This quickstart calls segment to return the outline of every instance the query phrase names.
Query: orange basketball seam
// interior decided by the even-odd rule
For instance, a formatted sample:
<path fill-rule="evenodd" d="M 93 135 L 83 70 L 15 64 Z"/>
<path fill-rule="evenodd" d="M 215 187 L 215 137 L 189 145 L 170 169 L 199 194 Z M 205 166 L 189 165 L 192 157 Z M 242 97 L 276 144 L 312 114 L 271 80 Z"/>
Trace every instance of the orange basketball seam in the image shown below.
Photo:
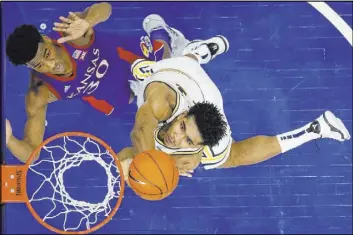
<path fill-rule="evenodd" d="M 142 174 L 138 169 L 135 164 L 136 163 L 132 162 L 133 165 L 136 170 L 142 177 L 143 178 L 150 184 L 154 186 L 159 189 L 161 196 L 163 193 L 163 192 L 161 188 L 155 184 L 154 184 L 151 182 L 143 175 Z"/>
<path fill-rule="evenodd" d="M 164 180 L 166 187 L 168 193 L 169 191 L 169 190 L 168 186 L 167 181 L 160 167 L 153 157 L 148 153 L 146 151 L 145 154 L 147 154 L 153 161 L 158 168 L 160 173 L 161 173 L 162 176 Z"/>
<path fill-rule="evenodd" d="M 149 193 L 145 193 L 138 190 L 139 189 L 134 188 L 134 190 L 138 192 L 140 194 L 148 195 L 153 196 L 157 196 L 158 195 L 162 196 L 163 194 L 164 193 L 153 194 Z"/>

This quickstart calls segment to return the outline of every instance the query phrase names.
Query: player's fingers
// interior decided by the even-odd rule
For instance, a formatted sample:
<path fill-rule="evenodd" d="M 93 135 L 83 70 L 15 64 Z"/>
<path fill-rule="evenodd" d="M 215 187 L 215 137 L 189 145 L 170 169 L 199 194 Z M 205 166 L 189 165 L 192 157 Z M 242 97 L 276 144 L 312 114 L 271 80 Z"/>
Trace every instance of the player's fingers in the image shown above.
<path fill-rule="evenodd" d="M 125 182 L 130 188 L 131 186 L 129 182 L 128 177 L 127 179 L 126 177 Z"/>
<path fill-rule="evenodd" d="M 72 36 L 66 36 L 68 37 L 63 37 L 57 40 L 58 43 L 63 43 L 74 39 L 73 38 Z"/>
<path fill-rule="evenodd" d="M 75 20 L 79 19 L 79 17 L 75 14 L 73 12 L 69 12 L 70 16 Z"/>
<path fill-rule="evenodd" d="M 193 176 L 189 173 L 185 172 L 179 172 L 180 177 L 181 176 L 184 176 L 190 178 Z"/>
<path fill-rule="evenodd" d="M 54 22 L 54 26 L 64 28 L 68 28 L 69 26 L 69 24 L 64 23 L 60 23 Z"/>
<path fill-rule="evenodd" d="M 68 29 L 64 28 L 53 27 L 54 32 L 55 31 L 62 32 L 66 32 L 67 30 Z"/>
<path fill-rule="evenodd" d="M 66 18 L 62 16 L 60 16 L 59 19 L 64 22 L 68 24 L 71 24 L 73 21 L 70 19 Z"/>

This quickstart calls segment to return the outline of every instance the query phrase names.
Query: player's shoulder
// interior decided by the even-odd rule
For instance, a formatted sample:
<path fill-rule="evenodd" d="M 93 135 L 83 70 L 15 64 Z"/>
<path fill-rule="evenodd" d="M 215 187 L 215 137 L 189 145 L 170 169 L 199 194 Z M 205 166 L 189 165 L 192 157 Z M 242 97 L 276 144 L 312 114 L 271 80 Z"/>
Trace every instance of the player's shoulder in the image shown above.
<path fill-rule="evenodd" d="M 202 163 L 205 169 L 211 169 L 216 168 L 222 165 L 228 158 L 229 157 L 232 144 L 233 140 L 230 136 L 226 136 L 218 145 L 212 147 L 206 146 L 205 147 L 203 151 L 203 155 L 201 159 L 201 163 Z"/>

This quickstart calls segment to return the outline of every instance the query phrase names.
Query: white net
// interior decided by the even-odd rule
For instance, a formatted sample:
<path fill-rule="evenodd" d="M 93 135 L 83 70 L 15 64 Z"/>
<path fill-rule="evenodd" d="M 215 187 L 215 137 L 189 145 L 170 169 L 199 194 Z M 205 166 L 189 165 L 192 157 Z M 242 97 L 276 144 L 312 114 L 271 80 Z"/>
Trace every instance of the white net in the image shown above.
<path fill-rule="evenodd" d="M 120 172 L 115 162 L 114 156 L 105 148 L 96 142 L 89 138 L 83 137 L 73 137 L 63 136 L 57 145 L 45 146 L 42 148 L 39 159 L 31 165 L 28 172 L 41 179 L 37 180 L 38 184 L 30 189 L 27 187 L 28 198 L 32 206 L 44 222 L 58 229 L 65 231 L 80 231 L 89 229 L 101 222 L 110 214 L 120 196 L 121 188 Z M 94 163 L 96 168 L 102 168 L 105 173 L 104 179 L 102 178 L 98 179 L 101 186 L 92 189 L 106 192 L 104 199 L 100 198 L 94 202 L 75 198 L 70 194 L 67 185 L 79 177 L 64 177 L 68 171 L 77 171 L 80 178 L 86 172 L 79 169 L 83 164 L 89 162 Z M 83 179 L 78 188 L 80 191 L 87 183 L 87 179 Z M 95 173 L 91 171 L 98 171 L 98 169 L 92 169 L 87 171 L 93 175 Z M 34 208 L 35 203 L 45 204 L 43 206 L 39 205 Z"/>

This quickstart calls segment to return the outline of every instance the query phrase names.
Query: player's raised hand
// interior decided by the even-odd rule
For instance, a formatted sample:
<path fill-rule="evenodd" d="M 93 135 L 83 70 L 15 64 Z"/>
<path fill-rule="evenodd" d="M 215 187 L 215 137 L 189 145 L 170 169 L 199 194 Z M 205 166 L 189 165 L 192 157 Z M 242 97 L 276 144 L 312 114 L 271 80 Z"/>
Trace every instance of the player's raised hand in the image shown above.
<path fill-rule="evenodd" d="M 87 20 L 79 18 L 77 15 L 72 12 L 70 12 L 71 19 L 60 16 L 59 18 L 62 22 L 63 23 L 59 23 L 55 22 L 53 30 L 60 32 L 64 32 L 66 35 L 57 40 L 58 43 L 62 43 L 78 39 L 84 35 L 91 27 L 90 23 Z"/>
<path fill-rule="evenodd" d="M 197 154 L 193 156 L 188 155 L 184 156 L 174 156 L 175 162 L 179 171 L 179 175 L 191 178 L 193 173 L 194 173 L 194 169 L 196 169 L 200 163 L 201 159 L 201 155 L 199 154 Z"/>
<path fill-rule="evenodd" d="M 180 169 L 179 170 L 179 174 L 180 176 L 184 176 L 190 178 L 192 177 L 192 173 L 194 173 L 194 170 L 185 171 Z"/>
<path fill-rule="evenodd" d="M 6 120 L 6 145 L 7 145 L 9 140 L 12 135 L 12 129 L 10 121 L 7 119 Z"/>
<path fill-rule="evenodd" d="M 129 177 L 129 170 L 130 164 L 131 164 L 133 159 L 129 158 L 120 162 L 121 164 L 122 169 L 124 177 L 125 182 L 130 186 L 129 183 L 128 179 Z"/>

